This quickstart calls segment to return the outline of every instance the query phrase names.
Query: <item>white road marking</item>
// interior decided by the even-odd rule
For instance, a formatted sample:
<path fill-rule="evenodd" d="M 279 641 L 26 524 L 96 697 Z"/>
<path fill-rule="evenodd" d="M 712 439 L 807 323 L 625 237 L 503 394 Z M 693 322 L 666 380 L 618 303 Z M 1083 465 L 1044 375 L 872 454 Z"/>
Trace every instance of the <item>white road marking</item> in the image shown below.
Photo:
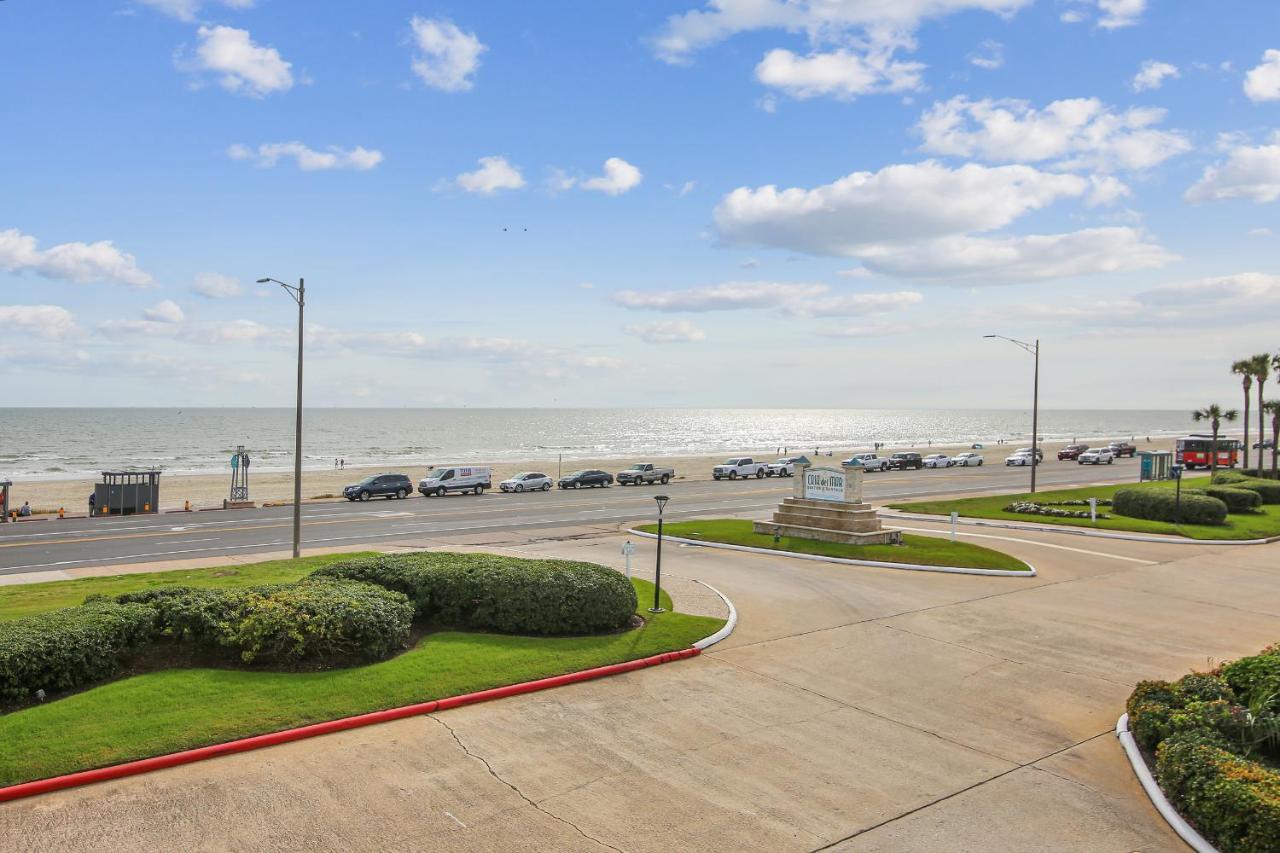
<path fill-rule="evenodd" d="M 1060 550 L 1094 556 L 1147 565 L 1155 565 L 1158 561 L 1154 561 L 1062 545 L 1047 543 L 1025 538 L 963 532 L 957 531 L 957 536 L 1023 543 L 1045 548 Z M 935 533 L 943 532 L 936 528 L 918 528 L 900 527 L 899 529 L 908 532 Z"/>

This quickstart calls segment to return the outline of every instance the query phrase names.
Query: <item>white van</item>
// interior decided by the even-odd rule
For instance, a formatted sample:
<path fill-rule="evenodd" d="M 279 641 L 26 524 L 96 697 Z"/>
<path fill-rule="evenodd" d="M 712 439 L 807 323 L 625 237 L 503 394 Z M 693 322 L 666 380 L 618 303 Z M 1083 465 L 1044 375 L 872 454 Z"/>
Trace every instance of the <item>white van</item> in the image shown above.
<path fill-rule="evenodd" d="M 425 496 L 442 496 L 449 492 L 469 492 L 479 495 L 485 490 L 491 488 L 491 468 L 485 467 L 438 466 L 434 468 L 419 482 L 418 491 Z"/>

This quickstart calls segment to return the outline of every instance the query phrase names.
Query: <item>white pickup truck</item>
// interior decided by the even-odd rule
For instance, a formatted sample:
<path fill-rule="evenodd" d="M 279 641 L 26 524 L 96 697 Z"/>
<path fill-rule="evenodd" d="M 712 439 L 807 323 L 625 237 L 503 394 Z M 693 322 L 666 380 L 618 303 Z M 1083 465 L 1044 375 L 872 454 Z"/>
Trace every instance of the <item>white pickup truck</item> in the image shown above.
<path fill-rule="evenodd" d="M 879 457 L 874 453 L 862 453 L 855 454 L 849 459 L 843 461 L 842 465 L 847 466 L 855 464 L 855 460 L 859 461 L 865 471 L 883 471 L 888 470 L 889 459 Z"/>
<path fill-rule="evenodd" d="M 636 485 L 660 483 L 664 485 L 670 482 L 674 475 L 674 469 L 658 467 L 651 463 L 636 463 L 616 475 L 616 481 L 620 486 L 629 485 Z"/>
<path fill-rule="evenodd" d="M 736 457 L 728 459 L 725 463 L 713 467 L 713 480 L 726 479 L 731 480 L 753 476 L 757 478 L 764 478 L 769 467 L 763 462 L 755 462 L 751 457 Z"/>

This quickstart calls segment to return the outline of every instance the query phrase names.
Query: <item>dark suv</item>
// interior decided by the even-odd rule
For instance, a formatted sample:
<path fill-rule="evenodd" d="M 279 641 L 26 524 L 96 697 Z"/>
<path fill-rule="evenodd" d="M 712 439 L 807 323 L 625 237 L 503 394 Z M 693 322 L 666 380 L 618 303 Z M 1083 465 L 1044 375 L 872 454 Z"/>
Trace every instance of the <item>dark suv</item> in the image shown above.
<path fill-rule="evenodd" d="M 1136 448 L 1133 444 L 1122 441 L 1112 442 L 1109 447 L 1115 457 L 1131 457 L 1135 456 Z"/>
<path fill-rule="evenodd" d="M 919 453 L 909 452 L 893 453 L 889 458 L 888 467 L 892 469 L 904 470 L 909 469 L 923 469 L 923 458 Z"/>
<path fill-rule="evenodd" d="M 560 489 L 602 486 L 607 487 L 614 482 L 613 476 L 605 471 L 592 469 L 572 473 L 561 478 L 557 483 Z"/>
<path fill-rule="evenodd" d="M 1058 452 L 1057 457 L 1058 461 L 1077 460 L 1081 453 L 1089 449 L 1089 445 L 1076 443 L 1069 445 L 1063 448 Z"/>
<path fill-rule="evenodd" d="M 379 474 L 365 479 L 356 484 L 344 487 L 342 495 L 350 501 L 360 500 L 366 501 L 376 496 L 390 498 L 403 499 L 413 492 L 413 485 L 408 476 L 401 474 Z"/>

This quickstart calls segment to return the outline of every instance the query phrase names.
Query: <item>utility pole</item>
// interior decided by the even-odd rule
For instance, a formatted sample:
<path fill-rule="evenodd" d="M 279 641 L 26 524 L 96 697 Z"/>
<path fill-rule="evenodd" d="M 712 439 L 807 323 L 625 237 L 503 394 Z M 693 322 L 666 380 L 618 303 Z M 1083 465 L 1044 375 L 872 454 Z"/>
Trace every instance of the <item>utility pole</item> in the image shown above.
<path fill-rule="evenodd" d="M 296 390 L 294 492 L 293 537 L 292 554 L 295 559 L 300 557 L 301 536 L 302 464 L 303 392 L 304 338 L 305 281 L 300 277 L 297 287 L 271 278 L 258 279 L 258 284 L 276 283 L 289 293 L 298 306 L 297 386 Z"/>

